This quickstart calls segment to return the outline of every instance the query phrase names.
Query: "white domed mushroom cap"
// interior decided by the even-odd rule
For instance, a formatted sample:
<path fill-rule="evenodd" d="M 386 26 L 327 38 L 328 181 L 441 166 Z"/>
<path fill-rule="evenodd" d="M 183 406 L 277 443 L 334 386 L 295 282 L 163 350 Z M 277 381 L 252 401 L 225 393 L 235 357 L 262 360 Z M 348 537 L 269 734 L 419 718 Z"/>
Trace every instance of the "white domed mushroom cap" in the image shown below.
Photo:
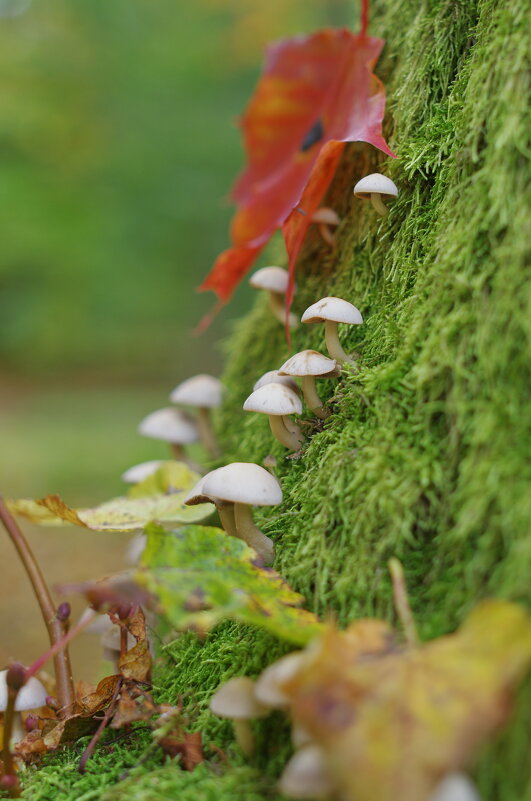
<path fill-rule="evenodd" d="M 248 677 L 235 677 L 220 686 L 210 700 L 210 709 L 216 716 L 238 720 L 247 720 L 266 715 L 269 711 L 256 700 L 254 692 L 255 682 Z"/>
<path fill-rule="evenodd" d="M 439 784 L 427 801 L 481 801 L 479 794 L 470 779 L 464 773 L 450 773 Z"/>
<path fill-rule="evenodd" d="M 35 677 L 31 676 L 18 693 L 15 707 L 15 711 L 24 711 L 32 709 L 37 709 L 46 705 L 46 698 L 48 694 L 43 684 Z M 7 706 L 8 694 L 6 682 L 7 669 L 0 671 L 0 711 L 5 711 Z"/>
<path fill-rule="evenodd" d="M 381 174 L 375 173 L 367 176 L 358 181 L 355 186 L 353 192 L 355 196 L 366 199 L 370 198 L 370 194 L 378 194 L 388 196 L 397 197 L 398 193 L 398 189 L 392 180 Z"/>
<path fill-rule="evenodd" d="M 331 778 L 325 761 L 324 752 L 317 745 L 309 744 L 298 750 L 288 762 L 280 778 L 279 787 L 281 792 L 291 798 L 300 799 L 322 799 L 330 797 L 336 788 Z"/>
<path fill-rule="evenodd" d="M 331 296 L 323 298 L 310 306 L 302 315 L 301 322 L 306 323 L 312 323 L 324 321 L 330 321 L 349 324 L 362 324 L 363 320 L 362 316 L 358 309 L 351 303 L 343 299 Z"/>
<path fill-rule="evenodd" d="M 302 403 L 299 396 L 295 392 L 285 385 L 278 383 L 267 383 L 252 393 L 245 401 L 243 407 L 244 411 L 249 411 L 263 413 L 271 415 L 277 415 L 302 414 Z"/>
<path fill-rule="evenodd" d="M 170 400 L 174 403 L 206 408 L 214 408 L 221 405 L 222 399 L 223 387 L 220 380 L 212 376 L 205 374 L 199 374 L 188 379 L 176 386 L 170 395 Z"/>
<path fill-rule="evenodd" d="M 251 276 L 249 283 L 253 288 L 266 290 L 282 294 L 286 292 L 288 286 L 289 276 L 287 269 L 276 266 L 268 266 L 260 269 Z"/>
<path fill-rule="evenodd" d="M 220 468 L 204 477 L 203 492 L 210 497 L 231 502 L 260 506 L 273 506 L 282 502 L 282 490 L 278 481 L 265 469 L 253 463 L 244 463 L 236 462 Z"/>
<path fill-rule="evenodd" d="M 298 394 L 300 394 L 300 389 L 294 380 L 288 376 L 281 376 L 277 370 L 272 370 L 265 373 L 253 386 L 253 392 L 270 383 L 282 384 Z"/>
<path fill-rule="evenodd" d="M 136 484 L 146 479 L 151 475 L 165 463 L 165 460 L 151 460 L 132 466 L 122 474 L 121 479 L 126 483 Z"/>
<path fill-rule="evenodd" d="M 279 369 L 280 375 L 303 376 L 316 376 L 334 374 L 339 369 L 336 361 L 326 357 L 314 350 L 305 350 L 296 354 L 285 362 Z"/>
<path fill-rule="evenodd" d="M 194 505 L 208 502 L 212 502 L 212 498 L 204 493 L 204 484 L 207 478 L 208 478 L 217 470 L 213 470 L 208 473 L 199 480 L 186 496 L 184 500 L 184 504 L 189 505 Z"/>
<path fill-rule="evenodd" d="M 153 412 L 145 417 L 141 422 L 138 428 L 138 432 L 142 435 L 152 438 L 180 445 L 192 443 L 198 441 L 198 430 L 192 417 L 181 410 L 169 407 Z"/>
<path fill-rule="evenodd" d="M 256 683 L 255 694 L 259 701 L 274 708 L 283 708 L 289 706 L 289 698 L 281 689 L 282 685 L 289 680 L 294 677 L 308 660 L 308 655 L 306 651 L 297 651 L 289 654 L 276 661 L 265 669 L 258 678 Z"/>
<path fill-rule="evenodd" d="M 339 216 L 333 209 L 326 207 L 321 207 L 313 214 L 312 219 L 312 223 L 318 223 L 329 225 L 337 226 L 340 224 L 341 220 Z"/>

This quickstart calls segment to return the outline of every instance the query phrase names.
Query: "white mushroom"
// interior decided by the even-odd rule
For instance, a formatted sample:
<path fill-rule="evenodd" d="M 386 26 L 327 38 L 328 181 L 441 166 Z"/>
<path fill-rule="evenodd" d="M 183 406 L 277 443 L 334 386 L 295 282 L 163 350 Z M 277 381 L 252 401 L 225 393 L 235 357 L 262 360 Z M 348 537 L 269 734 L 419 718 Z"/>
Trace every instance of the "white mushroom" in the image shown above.
<path fill-rule="evenodd" d="M 196 442 L 199 436 L 197 427 L 192 417 L 183 411 L 171 407 L 167 407 L 151 413 L 142 420 L 138 427 L 138 431 L 141 435 L 170 443 L 174 458 L 187 462 L 182 446 Z"/>
<path fill-rule="evenodd" d="M 367 176 L 358 181 L 355 186 L 353 192 L 355 196 L 364 199 L 370 199 L 373 206 L 380 215 L 384 216 L 388 213 L 388 209 L 383 202 L 382 198 L 388 198 L 397 197 L 398 193 L 398 189 L 392 180 L 381 174 L 375 173 Z"/>
<path fill-rule="evenodd" d="M 213 432 L 210 417 L 210 409 L 220 407 L 222 400 L 223 387 L 218 378 L 205 374 L 201 374 L 188 379 L 177 386 L 170 395 L 170 400 L 174 403 L 192 406 L 197 408 L 198 412 L 197 422 L 201 441 L 213 458 L 218 458 L 221 453 Z"/>
<path fill-rule="evenodd" d="M 305 350 L 296 354 L 285 362 L 278 370 L 281 375 L 299 376 L 302 380 L 303 395 L 308 406 L 315 415 L 323 419 L 329 415 L 329 411 L 324 407 L 315 387 L 315 377 L 337 377 L 340 372 L 336 361 L 328 358 L 313 350 Z"/>
<path fill-rule="evenodd" d="M 328 799 L 338 790 L 330 775 L 322 749 L 314 744 L 307 744 L 297 751 L 287 764 L 280 778 L 278 787 L 281 793 L 295 799 Z"/>
<path fill-rule="evenodd" d="M 427 801 L 481 801 L 480 797 L 472 781 L 464 773 L 450 773 L 440 782 Z"/>
<path fill-rule="evenodd" d="M 261 532 L 253 522 L 251 506 L 273 506 L 282 502 L 282 490 L 276 478 L 257 464 L 236 462 L 215 470 L 205 476 L 202 485 L 202 493 L 218 505 L 220 501 L 234 504 L 234 520 L 235 534 L 253 548 L 265 563 L 272 563 L 274 556 L 274 546 L 272 540 Z"/>
<path fill-rule="evenodd" d="M 302 414 L 302 404 L 298 395 L 292 390 L 282 384 L 268 383 L 253 392 L 244 402 L 243 409 L 268 415 L 272 433 L 281 444 L 294 451 L 298 451 L 304 440 L 302 433 L 298 427 L 289 418 L 289 414 Z"/>
<path fill-rule="evenodd" d="M 317 224 L 322 237 L 332 248 L 335 243 L 335 239 L 334 235 L 330 229 L 331 226 L 336 227 L 340 224 L 341 220 L 338 214 L 333 209 L 326 207 L 321 207 L 312 215 L 312 222 Z"/>
<path fill-rule="evenodd" d="M 354 305 L 340 298 L 331 296 L 323 298 L 309 307 L 302 315 L 301 322 L 307 323 L 325 322 L 325 339 L 328 352 L 332 358 L 341 363 L 346 362 L 356 367 L 356 361 L 343 350 L 338 337 L 338 323 L 353 325 L 358 325 L 363 323 L 362 315 Z"/>
<path fill-rule="evenodd" d="M 249 281 L 250 286 L 256 289 L 267 291 L 269 295 L 270 307 L 274 315 L 279 322 L 284 326 L 286 320 L 285 301 L 284 297 L 288 287 L 289 277 L 288 271 L 283 268 L 276 266 L 269 266 L 260 269 L 252 275 Z M 295 315 L 290 312 L 289 319 L 289 327 L 294 328 L 298 326 L 298 321 Z"/>
<path fill-rule="evenodd" d="M 204 487 L 205 480 L 216 471 L 212 471 L 201 478 L 185 497 L 184 502 L 187 505 L 195 505 L 203 503 L 212 503 L 216 506 L 222 526 L 226 533 L 232 536 L 237 537 L 234 515 L 234 503 L 231 501 L 227 501 L 205 494 Z"/>
<path fill-rule="evenodd" d="M 11 744 L 18 742 L 24 738 L 26 733 L 22 724 L 20 712 L 38 709 L 46 705 L 46 699 L 48 694 L 43 684 L 35 677 L 31 675 L 19 691 L 16 698 L 15 711 L 12 728 Z M 8 669 L 0 671 L 0 712 L 5 712 L 7 707 L 8 699 L 8 690 L 6 680 Z"/>
<path fill-rule="evenodd" d="M 284 385 L 300 396 L 301 392 L 297 384 L 291 377 L 280 375 L 277 370 L 271 370 L 262 375 L 256 382 L 253 387 L 253 392 L 268 384 L 275 383 Z"/>
<path fill-rule="evenodd" d="M 152 460 L 140 463 L 131 467 L 122 474 L 121 478 L 123 482 L 130 484 L 140 483 L 159 469 L 166 462 L 163 460 Z"/>
<path fill-rule="evenodd" d="M 210 700 L 210 709 L 217 716 L 233 720 L 236 740 L 246 756 L 251 756 L 255 746 L 254 739 L 249 720 L 267 715 L 270 710 L 257 701 L 254 694 L 254 682 L 249 677 L 235 677 L 220 686 Z"/>
<path fill-rule="evenodd" d="M 289 706 L 289 699 L 282 689 L 282 685 L 297 675 L 299 671 L 308 660 L 308 655 L 306 651 L 298 651 L 286 655 L 270 665 L 261 673 L 256 683 L 255 694 L 257 699 L 262 703 L 276 709 L 282 709 Z"/>

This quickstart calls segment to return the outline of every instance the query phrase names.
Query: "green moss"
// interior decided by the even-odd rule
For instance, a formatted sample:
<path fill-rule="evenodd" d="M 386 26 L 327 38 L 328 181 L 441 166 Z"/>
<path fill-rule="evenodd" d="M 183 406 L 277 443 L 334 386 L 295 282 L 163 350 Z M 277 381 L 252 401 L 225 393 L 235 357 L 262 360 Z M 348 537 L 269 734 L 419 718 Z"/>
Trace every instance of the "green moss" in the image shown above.
<path fill-rule="evenodd" d="M 307 447 L 300 459 L 291 459 L 271 437 L 266 418 L 242 413 L 241 406 L 254 381 L 265 371 L 279 366 L 288 356 L 282 331 L 260 298 L 228 342 L 227 399 L 217 421 L 227 458 L 260 462 L 269 454 L 275 455 L 286 500 L 281 507 L 256 512 L 259 525 L 277 542 L 277 568 L 320 614 L 332 613 L 343 623 L 363 614 L 394 618 L 386 562 L 394 554 L 403 561 L 421 636 L 428 638 L 452 630 L 479 598 L 489 595 L 527 601 L 531 558 L 529 468 L 531 405 L 527 386 L 531 338 L 530 281 L 525 272 L 526 32 L 531 26 L 528 4 L 518 0 L 505 4 L 489 0 L 460 2 L 404 0 L 387 4 L 375 2 L 373 30 L 389 40 L 379 70 L 388 88 L 390 142 L 399 159 L 384 161 L 366 145 L 349 146 L 328 200 L 343 216 L 334 253 L 311 231 L 298 270 L 297 312 L 325 294 L 350 298 L 362 311 L 366 324 L 340 332 L 346 348 L 361 352 L 360 373 L 318 385 L 333 413 L 324 424 L 306 416 Z M 214 719 L 207 710 L 207 700 L 218 683 L 237 673 L 255 674 L 283 650 L 269 635 L 226 623 L 201 643 L 189 634 L 166 649 L 166 664 L 157 675 L 160 696 L 170 701 L 184 693 L 194 725 L 203 732 L 210 764 L 189 775 L 172 766 L 139 768 L 138 778 L 122 786 L 133 801 L 164 798 L 235 799 L 274 796 L 274 779 L 288 754 L 285 726 L 276 717 L 257 724 L 262 749 L 252 768 L 245 768 L 234 747 L 229 724 Z M 531 706 L 529 686 L 521 693 L 513 723 L 480 760 L 476 774 L 485 800 L 508 801 L 531 799 L 524 722 Z M 351 184 L 378 166 L 395 180 L 401 193 L 384 220 L 369 206 L 351 198 Z M 294 349 L 325 347 L 320 326 L 301 326 L 293 335 Z M 32 801 L 45 801 L 44 782 L 62 775 L 56 766 L 40 772 L 27 790 Z M 228 750 L 231 770 L 215 778 L 210 763 L 219 764 L 210 742 Z M 108 785 L 117 776 L 98 755 L 93 768 Z M 113 762 L 138 758 L 140 749 L 117 752 Z M 78 801 L 84 800 L 88 778 L 78 781 Z M 64 774 L 68 779 L 71 764 L 65 757 Z M 107 798 L 127 797 L 118 789 Z"/>

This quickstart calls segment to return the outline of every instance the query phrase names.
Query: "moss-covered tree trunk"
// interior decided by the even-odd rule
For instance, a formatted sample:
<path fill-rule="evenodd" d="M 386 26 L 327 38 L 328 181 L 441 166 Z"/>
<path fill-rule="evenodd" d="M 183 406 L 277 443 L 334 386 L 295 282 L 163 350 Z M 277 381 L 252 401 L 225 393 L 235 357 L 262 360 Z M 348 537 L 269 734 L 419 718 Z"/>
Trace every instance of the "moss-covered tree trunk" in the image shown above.
<path fill-rule="evenodd" d="M 288 357 L 283 331 L 260 298 L 227 346 L 227 399 L 217 423 L 227 460 L 262 462 L 270 454 L 276 457 L 285 499 L 282 507 L 257 512 L 258 523 L 276 541 L 277 568 L 320 614 L 333 613 L 341 623 L 369 614 L 394 619 L 386 561 L 393 555 L 402 559 L 421 636 L 428 639 L 454 629 L 480 597 L 493 596 L 525 601 L 529 598 L 531 495 L 529 491 L 531 322 L 529 273 L 525 274 L 526 236 L 526 155 L 529 146 L 526 119 L 526 38 L 531 28 L 531 15 L 526 0 L 382 0 L 373 3 L 371 31 L 388 41 L 377 70 L 388 88 L 387 134 L 398 160 L 385 160 L 367 144 L 350 145 L 327 200 L 343 217 L 333 252 L 312 230 L 300 261 L 295 309 L 299 312 L 324 295 L 336 295 L 352 301 L 363 313 L 365 324 L 340 332 L 347 350 L 361 352 L 359 373 L 319 384 L 333 414 L 323 423 L 307 416 L 308 445 L 300 459 L 291 459 L 271 437 L 266 417 L 242 413 L 242 403 L 261 373 L 279 366 Z M 149 772 L 101 796 L 107 799 L 273 799 L 275 780 L 290 753 L 285 723 L 277 716 L 258 723 L 259 754 L 252 766 L 246 766 L 234 747 L 230 724 L 214 719 L 207 710 L 208 700 L 218 683 L 238 673 L 253 675 L 286 649 L 270 636 L 236 624 L 223 624 L 203 643 L 188 634 L 170 647 L 168 667 L 157 682 L 168 701 L 187 693 L 206 741 L 228 750 L 232 768 L 216 777 L 206 765 L 189 775 L 171 766 Z M 530 712 L 529 687 L 522 691 L 511 726 L 473 768 L 485 801 L 521 801 L 531 798 L 528 746 L 524 723 Z M 370 205 L 351 197 L 354 182 L 377 168 L 393 178 L 400 192 L 387 217 L 378 217 Z M 324 332 L 320 326 L 302 326 L 293 333 L 293 349 L 324 348 Z"/>

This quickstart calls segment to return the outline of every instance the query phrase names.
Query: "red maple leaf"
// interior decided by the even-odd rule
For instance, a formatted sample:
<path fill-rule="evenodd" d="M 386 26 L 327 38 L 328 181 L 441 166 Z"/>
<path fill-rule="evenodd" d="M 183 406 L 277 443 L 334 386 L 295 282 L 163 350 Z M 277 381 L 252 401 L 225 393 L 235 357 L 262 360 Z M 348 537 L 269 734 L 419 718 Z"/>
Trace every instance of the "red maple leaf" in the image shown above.
<path fill-rule="evenodd" d="M 363 6 L 361 33 L 355 35 L 345 29 L 325 29 L 310 35 L 282 40 L 268 47 L 264 71 L 253 96 L 241 120 L 248 165 L 236 182 L 232 194 L 238 208 L 231 225 L 232 247 L 220 254 L 199 290 L 214 290 L 222 304 L 226 302 L 275 230 L 282 226 L 289 259 L 290 285 L 286 300 L 288 310 L 291 303 L 296 261 L 313 213 L 319 206 L 333 177 L 345 143 L 351 141 L 366 141 L 394 158 L 382 135 L 382 121 L 385 109 L 385 88 L 372 71 L 384 44 L 384 40 L 366 35 L 367 1 Z"/>

